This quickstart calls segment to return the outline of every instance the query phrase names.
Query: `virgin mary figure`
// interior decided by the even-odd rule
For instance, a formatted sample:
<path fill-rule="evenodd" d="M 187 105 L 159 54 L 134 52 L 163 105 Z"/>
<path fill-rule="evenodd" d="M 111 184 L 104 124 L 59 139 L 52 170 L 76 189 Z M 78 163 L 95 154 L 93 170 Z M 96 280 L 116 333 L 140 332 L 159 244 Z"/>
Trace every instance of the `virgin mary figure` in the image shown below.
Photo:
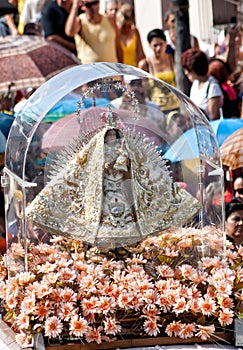
<path fill-rule="evenodd" d="M 27 219 L 40 228 L 53 234 L 83 241 L 99 247 L 113 248 L 135 244 L 150 235 L 157 235 L 171 226 L 182 226 L 192 219 L 198 212 L 199 204 L 197 200 L 182 188 L 173 182 L 166 164 L 153 144 L 149 143 L 147 138 L 142 134 L 118 125 L 118 114 L 110 109 L 102 114 L 105 124 L 101 130 L 96 133 L 84 138 L 81 143 L 65 163 L 53 174 L 51 179 L 26 209 Z"/>

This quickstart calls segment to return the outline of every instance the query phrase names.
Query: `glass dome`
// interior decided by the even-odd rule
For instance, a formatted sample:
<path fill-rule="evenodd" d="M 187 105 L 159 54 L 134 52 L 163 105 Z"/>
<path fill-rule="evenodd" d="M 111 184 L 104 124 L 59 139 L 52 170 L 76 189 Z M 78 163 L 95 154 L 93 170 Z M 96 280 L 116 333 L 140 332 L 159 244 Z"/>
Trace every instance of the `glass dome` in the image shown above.
<path fill-rule="evenodd" d="M 115 63 L 95 63 L 71 68 L 54 77 L 41 86 L 21 107 L 12 126 L 7 143 L 3 181 L 6 205 L 6 223 L 8 235 L 8 247 L 14 242 L 22 243 L 26 252 L 28 241 L 48 243 L 53 234 L 59 234 L 104 248 L 117 248 L 126 244 L 133 245 L 139 242 L 144 238 L 159 234 L 171 227 L 191 227 L 200 228 L 211 226 L 224 232 L 224 183 L 218 144 L 214 133 L 208 121 L 201 111 L 183 94 L 176 89 L 141 70 L 133 67 Z M 120 164 L 105 158 L 106 136 L 115 129 L 118 147 L 113 146 L 113 150 L 119 157 Z M 114 185 L 126 187 L 125 200 L 122 193 L 109 188 Z M 126 171 L 130 174 L 117 184 L 115 178 Z M 204 241 L 197 254 L 205 254 L 208 243 Z M 107 233 L 102 224 L 112 225 L 112 233 Z M 26 253 L 25 268 L 28 269 L 28 258 Z M 116 167 L 115 174 L 110 170 L 112 166 Z M 105 175 L 102 160 L 107 167 Z M 82 233 L 78 229 L 81 219 Z M 118 238 L 113 239 L 115 231 Z"/>

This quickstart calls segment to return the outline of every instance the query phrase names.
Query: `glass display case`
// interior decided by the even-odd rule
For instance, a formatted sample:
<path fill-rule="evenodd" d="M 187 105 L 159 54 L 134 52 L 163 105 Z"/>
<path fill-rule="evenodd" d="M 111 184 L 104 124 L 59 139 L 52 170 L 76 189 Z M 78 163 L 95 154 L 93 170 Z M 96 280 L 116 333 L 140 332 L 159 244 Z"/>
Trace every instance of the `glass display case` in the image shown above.
<path fill-rule="evenodd" d="M 133 196 L 134 203 L 130 204 L 135 212 L 136 221 L 145 220 L 147 224 L 139 223 L 138 235 L 129 243 L 133 244 L 147 236 L 155 234 L 171 226 L 185 226 L 188 222 L 179 218 L 188 214 L 189 226 L 200 227 L 211 225 L 224 231 L 223 208 L 224 191 L 223 174 L 216 137 L 208 121 L 198 108 L 183 94 L 167 84 L 136 68 L 120 64 L 106 63 L 97 63 L 72 68 L 60 74 L 43 84 L 25 103 L 14 121 L 7 143 L 3 184 L 5 192 L 8 247 L 14 242 L 21 242 L 26 250 L 26 241 L 48 242 L 51 233 L 58 234 L 58 230 L 40 225 L 40 229 L 33 229 L 26 218 L 26 211 L 34 199 L 47 185 L 52 178 L 58 175 L 70 160 L 76 150 L 97 134 L 107 123 L 101 115 L 116 113 L 118 128 L 131 131 L 125 137 L 137 139 L 128 147 L 133 154 L 134 160 L 138 163 L 137 148 L 142 147 L 140 156 L 151 156 L 150 162 L 155 167 L 160 168 L 160 177 L 166 176 L 167 186 L 174 185 L 194 199 L 195 208 L 185 200 L 184 212 L 169 224 L 162 224 L 160 230 L 157 222 L 153 229 L 149 229 L 149 215 L 144 219 L 140 213 L 136 213 L 141 203 L 136 202 L 136 194 L 157 197 L 157 211 L 162 210 L 166 188 L 159 190 L 159 186 L 165 185 L 155 175 L 143 175 L 149 178 L 136 182 L 132 176 L 141 169 L 132 165 L 134 174 L 130 175 L 130 190 L 137 192 Z M 62 226 L 67 221 L 71 210 L 67 200 L 64 204 L 65 191 L 54 198 L 52 193 L 48 199 L 52 214 L 62 221 Z M 73 226 L 66 226 L 64 236 L 86 240 L 86 236 L 68 235 L 67 229 L 74 230 Z M 101 181 L 96 177 L 104 175 L 93 172 L 94 181 Z M 166 213 L 158 217 L 158 223 L 162 221 Z M 153 170 L 145 166 L 142 171 L 148 170 L 152 174 Z M 160 91 L 160 106 L 156 103 L 158 97 Z M 155 86 L 157 91 L 154 100 L 154 90 Z M 172 192 L 168 195 L 173 202 Z M 174 108 L 170 109 L 172 98 Z M 75 205 L 83 205 L 80 200 Z M 122 241 L 114 245 L 124 245 Z M 25 270 L 28 265 L 26 256 Z M 95 237 L 89 243 L 95 243 Z M 100 239 L 102 245 L 107 244 Z M 152 182 L 152 187 L 147 184 Z M 116 205 L 113 210 L 118 210 Z M 156 162 L 162 162 L 158 166 Z M 99 205 L 103 205 L 102 199 Z"/>

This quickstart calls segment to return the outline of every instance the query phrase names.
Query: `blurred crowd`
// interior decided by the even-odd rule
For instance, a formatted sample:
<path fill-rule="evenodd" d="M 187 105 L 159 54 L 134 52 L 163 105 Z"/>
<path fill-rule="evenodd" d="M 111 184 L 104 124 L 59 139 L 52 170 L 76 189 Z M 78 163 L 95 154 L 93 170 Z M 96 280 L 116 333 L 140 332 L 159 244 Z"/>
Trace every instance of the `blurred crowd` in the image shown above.
<path fill-rule="evenodd" d="M 174 62 L 174 56 L 176 48 L 175 37 L 175 15 L 172 10 L 166 11 L 164 20 L 165 28 L 153 28 L 147 35 L 147 39 L 150 49 L 150 54 L 146 57 L 139 31 L 136 26 L 133 1 L 123 0 L 106 0 L 104 14 L 100 12 L 100 1 L 79 0 L 8 0 L 18 8 L 18 14 L 8 14 L 0 18 L 0 38 L 9 35 L 35 35 L 44 37 L 46 40 L 58 43 L 76 55 L 82 64 L 96 62 L 118 62 L 141 68 L 149 73 L 171 85 L 176 87 L 176 82 Z M 242 49 L 242 31 L 235 18 L 231 18 L 228 26 L 220 35 L 214 46 L 214 52 L 209 55 L 200 49 L 198 39 L 192 34 L 190 40 L 191 48 L 182 54 L 181 63 L 185 73 L 191 85 L 190 94 L 191 100 L 202 110 L 210 120 L 242 116 L 242 64 L 243 58 Z M 163 97 L 156 87 L 151 86 L 151 100 L 163 109 Z M 172 111 L 178 108 L 177 102 L 172 99 L 171 104 L 166 110 Z"/>
<path fill-rule="evenodd" d="M 154 28 L 147 35 L 147 40 L 152 53 L 146 57 L 139 31 L 136 26 L 133 1 L 125 0 L 106 0 L 104 14 L 100 12 L 100 1 L 88 0 L 8 0 L 18 8 L 18 14 L 8 14 L 0 18 L 0 36 L 15 35 L 34 35 L 43 36 L 46 40 L 56 42 L 72 52 L 79 58 L 81 64 L 96 62 L 119 62 L 141 68 L 171 85 L 176 87 L 176 82 L 174 62 L 174 56 L 176 48 L 175 37 L 175 15 L 172 10 L 166 11 L 164 21 L 166 28 Z M 191 48 L 183 53 L 181 60 L 184 72 L 191 84 L 190 97 L 195 104 L 201 108 L 210 120 L 221 118 L 241 117 L 242 86 L 241 82 L 242 74 L 242 31 L 235 18 L 230 18 L 230 24 L 223 32 L 215 44 L 214 51 L 209 57 L 206 52 L 200 50 L 198 39 L 192 34 L 190 40 Z M 152 87 L 152 100 L 162 108 L 163 98 L 156 87 Z M 169 110 L 176 110 L 178 106 L 172 99 Z"/>
<path fill-rule="evenodd" d="M 150 54 L 146 56 L 139 31 L 136 26 L 133 1 L 123 0 L 106 0 L 104 13 L 100 13 L 100 0 L 8 0 L 18 8 L 18 14 L 6 14 L 0 18 L 0 37 L 5 37 L 9 35 L 33 35 L 43 37 L 47 40 L 57 43 L 77 56 L 81 64 L 97 62 L 119 62 L 143 69 L 164 82 L 176 87 L 175 64 L 174 58 L 176 49 L 175 26 L 175 13 L 168 9 L 164 17 L 165 28 L 155 28 L 145 34 L 150 48 Z M 209 57 L 208 53 L 201 50 L 198 39 L 194 36 L 190 37 L 191 48 L 182 53 L 181 62 L 185 75 L 190 83 L 190 98 L 204 113 L 210 121 L 222 118 L 236 118 L 243 119 L 243 109 L 242 105 L 243 91 L 242 79 L 243 75 L 242 30 L 235 18 L 231 18 L 227 27 L 220 35 L 219 39 L 214 46 L 214 52 Z M 166 94 L 152 81 L 147 91 L 139 80 L 131 79 L 124 82 L 130 88 L 136 91 L 137 97 L 143 104 L 152 106 L 156 109 L 163 111 L 166 119 L 157 122 L 161 129 L 165 128 L 169 130 L 171 143 L 179 137 L 179 131 L 184 132 L 190 128 L 189 121 L 187 117 L 180 112 L 178 101 L 172 95 Z M 225 198 L 226 202 L 234 201 L 243 203 L 243 168 L 238 168 L 227 181 L 227 168 L 225 172 Z M 1 98 L 1 107 L 2 112 L 12 113 L 18 102 L 29 97 L 29 90 L 24 90 L 15 95 L 14 105 L 6 106 Z M 122 96 L 113 96 L 115 106 L 126 104 L 127 95 Z M 237 209 L 240 213 L 238 222 L 243 226 L 242 203 Z M 211 202 L 218 196 L 208 189 Z M 231 212 L 226 214 L 227 218 L 232 218 L 233 207 L 230 207 Z M 149 100 L 146 92 L 149 91 Z"/>

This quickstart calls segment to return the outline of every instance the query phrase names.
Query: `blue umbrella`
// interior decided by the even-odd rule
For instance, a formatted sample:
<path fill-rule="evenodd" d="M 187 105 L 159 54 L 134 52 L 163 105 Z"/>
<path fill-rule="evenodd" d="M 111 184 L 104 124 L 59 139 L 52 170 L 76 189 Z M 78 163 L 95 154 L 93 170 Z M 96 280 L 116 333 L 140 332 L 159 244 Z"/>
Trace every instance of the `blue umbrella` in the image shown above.
<path fill-rule="evenodd" d="M 0 131 L 0 154 L 4 154 L 5 153 L 6 143 L 6 139 L 3 133 Z"/>
<path fill-rule="evenodd" d="M 13 122 L 15 118 L 13 115 L 2 112 L 0 112 L 0 130 L 4 135 L 7 140 L 8 136 L 8 135 Z"/>
<path fill-rule="evenodd" d="M 80 95 L 72 93 L 70 93 L 64 97 L 52 107 L 43 120 L 43 122 L 54 122 L 63 117 L 67 115 L 69 115 L 76 112 L 78 108 L 78 103 L 80 100 Z M 96 106 L 107 106 L 110 102 L 108 99 L 104 98 L 95 98 L 94 102 Z M 89 98 L 84 99 L 82 109 L 92 107 L 93 103 L 93 99 L 89 97 Z"/>
<path fill-rule="evenodd" d="M 219 119 L 214 121 L 210 121 L 211 130 L 206 126 L 200 126 L 197 139 L 196 134 L 194 127 L 183 134 L 170 146 L 169 150 L 165 153 L 164 158 L 169 160 L 173 162 L 189 159 L 199 158 L 199 152 L 198 141 L 202 151 L 204 155 L 207 155 L 212 157 L 215 151 L 215 147 L 217 147 L 217 142 L 219 147 L 221 146 L 225 139 L 229 136 L 235 131 L 243 127 L 243 120 L 239 119 Z"/>
<path fill-rule="evenodd" d="M 226 139 L 229 136 L 234 132 L 241 128 L 243 128 L 243 120 L 238 118 L 230 118 L 228 119 L 220 119 L 212 121 L 210 121 L 210 124 L 216 136 L 219 146 L 220 147 Z"/>
<path fill-rule="evenodd" d="M 204 155 L 212 156 L 214 152 L 214 148 L 211 145 L 213 140 L 212 135 L 209 130 L 206 126 L 201 126 L 200 131 L 197 139 L 196 133 L 194 128 L 187 131 L 178 138 L 170 147 L 166 153 L 164 154 L 163 158 L 171 161 L 172 162 L 176 162 L 191 159 L 199 158 L 199 153 L 198 138 L 200 144 L 201 150 Z M 216 144 L 215 140 L 213 144 Z"/>

